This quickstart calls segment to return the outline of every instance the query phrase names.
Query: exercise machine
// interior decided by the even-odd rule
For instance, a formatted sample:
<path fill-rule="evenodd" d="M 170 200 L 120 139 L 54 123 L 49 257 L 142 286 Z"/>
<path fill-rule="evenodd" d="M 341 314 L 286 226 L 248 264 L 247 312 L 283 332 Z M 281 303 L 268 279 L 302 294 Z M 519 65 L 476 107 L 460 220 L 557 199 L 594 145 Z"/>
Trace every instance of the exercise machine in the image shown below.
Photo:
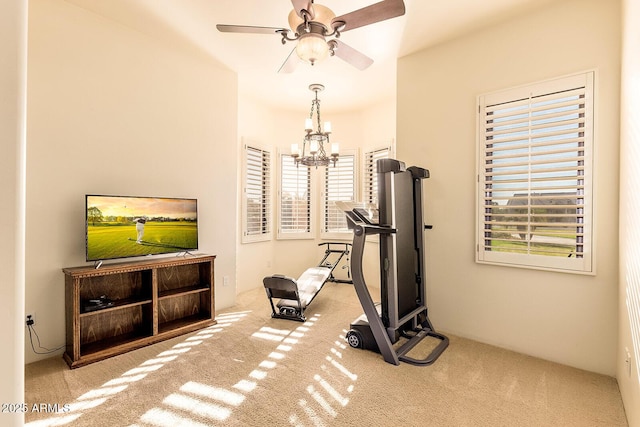
<path fill-rule="evenodd" d="M 424 230 L 432 227 L 423 224 L 422 189 L 422 180 L 429 177 L 429 170 L 414 166 L 407 168 L 403 162 L 393 159 L 378 159 L 377 164 L 378 194 L 378 206 L 368 206 L 343 204 L 342 208 L 346 214 L 348 224 L 354 235 L 352 248 L 351 271 L 354 287 L 365 313 L 352 323 L 346 337 L 350 347 L 367 349 L 380 352 L 386 362 L 397 365 L 402 361 L 416 365 L 431 365 L 442 353 L 450 343 L 447 337 L 435 331 L 429 319 L 426 302 L 424 255 Z M 379 235 L 380 277 L 381 302 L 374 303 L 364 278 L 362 264 L 366 238 L 372 235 Z M 427 337 L 435 338 L 437 343 L 425 358 L 410 357 L 408 353 Z"/>
<path fill-rule="evenodd" d="M 324 256 L 317 266 L 308 268 L 297 280 L 280 274 L 264 277 L 263 282 L 272 310 L 272 317 L 299 321 L 304 322 L 306 319 L 304 314 L 305 310 L 322 288 L 327 281 L 339 283 L 352 283 L 348 265 L 343 266 L 347 268 L 347 279 L 338 279 L 333 274 L 335 269 L 343 258 L 349 256 L 351 244 L 342 242 L 325 242 L 318 245 L 326 246 Z M 279 298 L 277 304 L 273 303 L 273 298 Z"/>

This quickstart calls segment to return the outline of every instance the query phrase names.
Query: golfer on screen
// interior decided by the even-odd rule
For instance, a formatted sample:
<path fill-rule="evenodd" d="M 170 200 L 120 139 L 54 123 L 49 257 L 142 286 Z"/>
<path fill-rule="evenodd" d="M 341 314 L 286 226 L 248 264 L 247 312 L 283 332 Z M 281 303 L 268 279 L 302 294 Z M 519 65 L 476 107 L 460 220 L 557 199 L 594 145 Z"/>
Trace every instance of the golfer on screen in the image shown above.
<path fill-rule="evenodd" d="M 144 217 L 138 217 L 133 220 L 136 224 L 137 238 L 136 243 L 141 244 L 142 239 L 144 234 L 144 226 L 146 222 L 146 218 Z"/>

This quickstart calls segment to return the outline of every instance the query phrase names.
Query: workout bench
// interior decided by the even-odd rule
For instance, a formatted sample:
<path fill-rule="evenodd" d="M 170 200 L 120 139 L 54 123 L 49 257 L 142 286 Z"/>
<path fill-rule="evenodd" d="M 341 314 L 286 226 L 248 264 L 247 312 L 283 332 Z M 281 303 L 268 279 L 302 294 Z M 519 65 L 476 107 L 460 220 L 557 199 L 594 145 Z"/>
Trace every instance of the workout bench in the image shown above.
<path fill-rule="evenodd" d="M 322 288 L 327 281 L 342 283 L 352 283 L 349 272 L 347 280 L 335 278 L 332 273 L 343 257 L 349 255 L 351 244 L 339 242 L 327 242 L 319 244 L 319 246 L 326 245 L 324 256 L 318 265 L 307 269 L 297 280 L 280 274 L 264 277 L 263 282 L 272 310 L 272 317 L 299 321 L 304 322 L 306 319 L 304 315 L 305 310 Z M 274 306 L 273 298 L 281 299 Z M 341 247 L 336 250 L 336 246 Z"/>

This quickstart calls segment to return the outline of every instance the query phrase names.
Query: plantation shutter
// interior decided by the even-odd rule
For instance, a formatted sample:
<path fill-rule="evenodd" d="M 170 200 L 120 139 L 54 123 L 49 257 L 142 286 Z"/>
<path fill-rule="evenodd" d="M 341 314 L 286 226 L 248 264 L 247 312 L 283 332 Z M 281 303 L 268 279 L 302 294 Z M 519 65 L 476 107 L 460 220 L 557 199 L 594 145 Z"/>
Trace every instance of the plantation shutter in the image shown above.
<path fill-rule="evenodd" d="M 337 163 L 333 166 L 326 166 L 325 171 L 323 202 L 323 218 L 322 233 L 329 233 L 343 232 L 351 234 L 347 227 L 345 212 L 335 206 L 336 201 L 354 201 L 356 197 L 355 174 L 356 170 L 355 165 L 355 155 L 351 154 L 341 154 Z"/>
<path fill-rule="evenodd" d="M 311 179 L 310 168 L 305 166 L 298 167 L 291 156 L 287 154 L 281 154 L 280 159 L 281 169 L 279 219 L 279 237 L 289 238 L 311 237 L 312 228 L 311 225 Z"/>
<path fill-rule="evenodd" d="M 479 98 L 480 129 L 479 200 L 480 209 L 478 249 L 479 260 L 521 265 L 587 272 L 591 270 L 591 164 L 593 119 L 592 96 L 593 72 L 504 92 Z"/>
<path fill-rule="evenodd" d="M 271 167 L 270 152 L 256 147 L 245 145 L 245 169 L 244 192 L 244 219 L 243 242 L 248 242 L 266 240 L 270 237 L 271 229 Z"/>
<path fill-rule="evenodd" d="M 363 184 L 363 202 L 366 204 L 372 204 L 377 205 L 378 201 L 377 163 L 377 159 L 389 158 L 390 154 L 390 150 L 389 146 L 384 148 L 378 149 L 365 153 L 364 159 Z"/>

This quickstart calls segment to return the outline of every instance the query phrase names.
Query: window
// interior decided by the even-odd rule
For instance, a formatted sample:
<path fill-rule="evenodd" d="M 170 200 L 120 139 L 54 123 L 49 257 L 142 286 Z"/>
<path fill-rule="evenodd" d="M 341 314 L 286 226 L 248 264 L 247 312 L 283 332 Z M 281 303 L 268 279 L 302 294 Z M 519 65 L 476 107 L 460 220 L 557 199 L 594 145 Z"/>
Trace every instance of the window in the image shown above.
<path fill-rule="evenodd" d="M 279 203 L 279 217 L 278 238 L 313 238 L 311 207 L 311 168 L 304 166 L 297 167 L 292 157 L 288 154 L 280 153 L 280 180 Z"/>
<path fill-rule="evenodd" d="M 256 147 L 244 144 L 244 151 L 243 223 L 242 242 L 245 243 L 268 240 L 271 238 L 271 156 L 270 152 Z"/>
<path fill-rule="evenodd" d="M 386 147 L 367 152 L 365 152 L 363 166 L 364 164 L 363 179 L 363 202 L 366 204 L 372 204 L 377 205 L 378 201 L 377 199 L 378 195 L 377 168 L 377 160 L 390 157 L 391 150 L 390 147 Z"/>
<path fill-rule="evenodd" d="M 353 236 L 351 232 L 347 227 L 346 217 L 344 212 L 340 208 L 336 207 L 335 202 L 340 201 L 352 201 L 356 200 L 356 156 L 353 154 L 341 154 L 334 167 L 332 164 L 324 169 L 324 183 L 322 217 L 323 219 L 321 232 L 323 237 L 340 237 L 339 233 L 346 233 L 349 237 Z"/>
<path fill-rule="evenodd" d="M 479 262 L 576 272 L 592 272 L 592 163 L 593 141 L 593 86 L 594 74 L 590 72 L 535 84 L 479 97 L 478 214 L 477 258 Z"/>

